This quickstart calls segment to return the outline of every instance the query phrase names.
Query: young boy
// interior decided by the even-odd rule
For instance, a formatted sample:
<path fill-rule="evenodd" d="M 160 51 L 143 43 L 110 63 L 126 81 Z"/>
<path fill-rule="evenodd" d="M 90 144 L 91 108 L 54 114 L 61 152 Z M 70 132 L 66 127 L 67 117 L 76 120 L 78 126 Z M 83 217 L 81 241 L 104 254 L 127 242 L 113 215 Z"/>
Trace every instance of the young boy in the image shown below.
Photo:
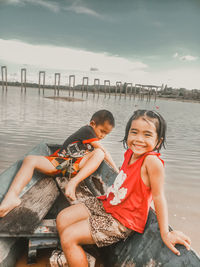
<path fill-rule="evenodd" d="M 55 175 L 63 171 L 67 171 L 70 175 L 74 176 L 66 186 L 65 191 L 66 196 L 73 200 L 76 200 L 75 192 L 77 185 L 96 170 L 104 159 L 118 172 L 118 170 L 110 155 L 98 141 L 102 139 L 108 134 L 109 134 L 115 125 L 115 122 L 112 113 L 106 110 L 100 110 L 93 114 L 89 125 L 84 126 L 67 138 L 60 149 L 50 156 L 42 156 L 30 155 L 24 158 L 22 165 L 15 177 L 5 197 L 0 205 L 0 217 L 4 217 L 10 211 L 21 203 L 19 195 L 22 190 L 31 180 L 34 170 L 37 170 L 48 175 Z"/>

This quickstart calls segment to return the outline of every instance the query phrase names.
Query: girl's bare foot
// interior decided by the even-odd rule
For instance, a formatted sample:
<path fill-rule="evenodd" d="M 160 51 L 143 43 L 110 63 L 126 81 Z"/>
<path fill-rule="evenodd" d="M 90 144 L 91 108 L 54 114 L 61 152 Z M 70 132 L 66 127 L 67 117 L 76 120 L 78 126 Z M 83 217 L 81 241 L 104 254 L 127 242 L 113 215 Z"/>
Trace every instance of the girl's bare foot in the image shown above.
<path fill-rule="evenodd" d="M 8 194 L 10 195 L 6 195 L 6 197 L 5 197 L 0 205 L 0 217 L 3 217 L 11 211 L 11 210 L 20 205 L 21 201 L 19 197 L 14 194 Z"/>

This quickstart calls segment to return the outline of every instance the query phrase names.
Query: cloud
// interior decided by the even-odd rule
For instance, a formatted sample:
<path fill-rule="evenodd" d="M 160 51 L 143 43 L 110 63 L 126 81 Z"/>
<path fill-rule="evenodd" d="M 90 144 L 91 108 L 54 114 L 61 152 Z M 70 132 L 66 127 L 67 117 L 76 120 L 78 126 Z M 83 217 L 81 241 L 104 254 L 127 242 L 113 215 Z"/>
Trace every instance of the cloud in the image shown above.
<path fill-rule="evenodd" d="M 178 53 L 176 52 L 173 56 L 173 58 L 178 58 Z"/>
<path fill-rule="evenodd" d="M 157 73 L 158 77 L 166 84 L 169 86 L 179 88 L 196 89 L 200 89 L 199 85 L 200 83 L 199 69 L 195 68 L 185 68 L 181 67 L 183 68 L 176 68 L 168 70 L 168 71 Z"/>
<path fill-rule="evenodd" d="M 195 61 L 199 58 L 197 57 L 196 57 L 189 55 L 184 55 L 186 56 L 182 56 L 181 55 L 180 60 L 185 61 Z"/>
<path fill-rule="evenodd" d="M 23 1 L 19 0 L 4 0 L 2 1 L 5 5 L 5 3 L 10 4 L 19 4 Z"/>
<path fill-rule="evenodd" d="M 80 0 L 76 1 L 74 1 L 71 6 L 65 7 L 64 10 L 75 12 L 77 14 L 84 14 L 98 18 L 102 19 L 103 17 L 104 19 L 104 16 L 98 13 L 92 9 L 85 6 L 84 6 Z"/>
<path fill-rule="evenodd" d="M 60 7 L 58 3 L 54 1 L 37 0 L 7 0 L 5 1 L 4 2 L 4 3 L 12 5 L 25 5 L 27 4 L 38 5 L 48 9 L 54 12 L 58 12 L 60 9 Z"/>
<path fill-rule="evenodd" d="M 62 47 L 45 45 L 34 45 L 26 43 L 16 40 L 6 40 L 0 39 L 0 59 L 9 62 L 7 63 L 22 64 L 27 64 L 44 68 L 61 69 L 66 70 L 66 69 L 86 71 L 92 67 L 104 72 L 124 73 L 147 68 L 147 66 L 143 62 L 137 61 L 131 61 L 125 58 L 105 53 L 96 53 L 79 49 L 74 49 L 66 47 Z"/>
<path fill-rule="evenodd" d="M 22 6 L 28 4 L 36 5 L 41 6 L 50 10 L 54 12 L 58 12 L 61 10 L 67 11 L 71 11 L 77 14 L 83 14 L 95 17 L 100 19 L 104 19 L 105 17 L 104 15 L 100 14 L 94 10 L 90 8 L 85 6 L 85 2 L 84 4 L 81 0 L 74 0 L 71 5 L 67 6 L 61 6 L 61 4 L 56 1 L 40 0 L 0 0 L 5 4 L 15 5 Z"/>
<path fill-rule="evenodd" d="M 173 58 L 176 58 L 182 61 L 195 61 L 199 58 L 191 55 L 180 56 L 177 52 L 173 55 Z"/>
<path fill-rule="evenodd" d="M 62 47 L 46 45 L 34 45 L 15 40 L 6 40 L 0 39 L 0 62 L 8 67 L 10 77 L 11 75 L 11 69 L 18 73 L 21 67 L 26 67 L 28 72 L 28 79 L 34 82 L 38 82 L 38 70 L 44 70 L 48 71 L 47 78 L 53 82 L 53 73 L 58 72 L 62 73 L 63 84 L 67 81 L 66 75 L 76 74 L 76 81 L 79 80 L 81 82 L 82 77 L 87 76 L 89 77 L 91 84 L 94 78 L 99 78 L 101 82 L 105 79 L 109 79 L 113 85 L 116 81 L 129 82 L 143 84 L 148 84 L 161 85 L 163 83 L 173 87 L 196 88 L 198 89 L 200 82 L 199 69 L 185 68 L 170 69 L 169 71 L 154 71 L 141 61 L 130 60 L 119 56 L 106 53 L 96 53 L 79 49 L 74 49 L 66 47 Z M 33 78 L 31 78 L 31 70 L 33 70 Z M 179 58 L 178 52 L 174 57 Z M 97 70 L 92 72 L 91 68 Z"/>

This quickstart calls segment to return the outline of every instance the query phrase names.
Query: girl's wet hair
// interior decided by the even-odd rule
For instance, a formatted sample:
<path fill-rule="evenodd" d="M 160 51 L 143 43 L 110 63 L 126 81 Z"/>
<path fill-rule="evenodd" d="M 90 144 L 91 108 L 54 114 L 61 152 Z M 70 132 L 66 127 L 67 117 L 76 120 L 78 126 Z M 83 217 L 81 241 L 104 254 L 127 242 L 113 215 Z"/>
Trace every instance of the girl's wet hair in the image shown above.
<path fill-rule="evenodd" d="M 136 120 L 140 118 L 141 117 L 146 117 L 150 119 L 152 119 L 152 121 L 155 125 L 158 138 L 158 141 L 159 147 L 155 147 L 155 150 L 159 151 L 163 146 L 165 149 L 166 137 L 166 131 L 167 127 L 166 123 L 164 119 L 158 112 L 150 110 L 136 110 L 131 117 L 128 122 L 125 129 L 125 135 L 123 140 L 123 145 L 126 150 L 128 148 L 127 144 L 127 140 L 130 128 L 133 120 Z"/>

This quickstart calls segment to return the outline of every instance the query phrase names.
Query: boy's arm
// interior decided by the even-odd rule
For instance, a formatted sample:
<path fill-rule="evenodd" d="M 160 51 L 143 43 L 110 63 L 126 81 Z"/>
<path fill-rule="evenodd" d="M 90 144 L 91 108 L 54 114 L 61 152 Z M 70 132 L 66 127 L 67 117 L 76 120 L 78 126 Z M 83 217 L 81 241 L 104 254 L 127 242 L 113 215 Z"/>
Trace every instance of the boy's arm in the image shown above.
<path fill-rule="evenodd" d="M 117 173 L 119 173 L 119 169 L 117 167 L 110 154 L 102 145 L 99 141 L 95 141 L 90 144 L 95 148 L 100 148 L 105 154 L 105 159 L 113 168 Z"/>
<path fill-rule="evenodd" d="M 155 209 L 160 230 L 161 237 L 166 246 L 173 251 L 176 255 L 180 255 L 180 252 L 174 246 L 178 243 L 184 245 L 189 251 L 191 242 L 190 239 L 186 235 L 181 232 L 177 231 L 169 231 L 168 222 L 168 212 L 167 203 L 164 192 L 164 168 L 162 163 L 157 157 L 153 156 L 148 156 L 146 159 L 146 167 L 148 175 L 151 188 L 154 205 Z"/>

